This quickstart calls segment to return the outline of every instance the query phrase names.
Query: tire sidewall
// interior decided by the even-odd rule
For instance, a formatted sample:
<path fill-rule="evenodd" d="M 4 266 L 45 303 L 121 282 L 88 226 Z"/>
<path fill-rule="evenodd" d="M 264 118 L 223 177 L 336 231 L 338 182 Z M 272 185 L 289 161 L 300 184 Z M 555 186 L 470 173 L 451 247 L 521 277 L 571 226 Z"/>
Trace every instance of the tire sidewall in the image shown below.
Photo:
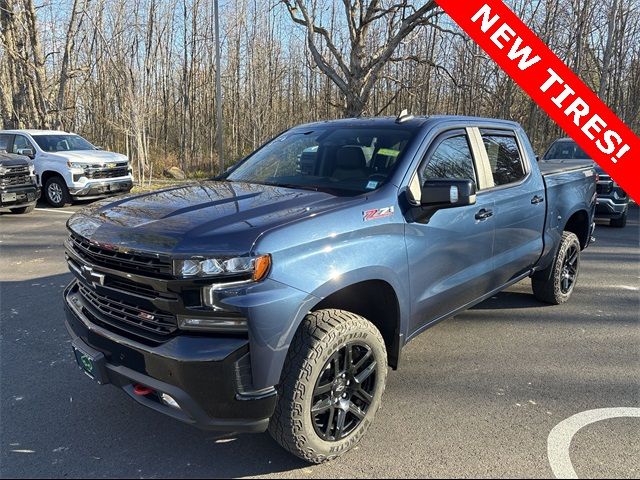
<path fill-rule="evenodd" d="M 346 329 L 340 331 L 339 335 L 329 341 L 326 347 L 322 349 L 322 354 L 313 360 L 312 371 L 309 383 L 304 382 L 306 395 L 303 401 L 302 428 L 307 435 L 307 448 L 312 450 L 315 455 L 321 455 L 329 459 L 333 458 L 350 449 L 358 443 L 373 422 L 375 415 L 381 404 L 385 386 L 387 372 L 386 357 L 386 352 L 378 337 L 369 331 L 355 326 L 348 325 Z M 323 371 L 323 367 L 335 352 L 350 342 L 365 344 L 372 349 L 376 362 L 376 389 L 373 400 L 362 422 L 349 436 L 342 440 L 333 442 L 328 442 L 322 439 L 316 434 L 311 414 L 314 387 Z"/>
<path fill-rule="evenodd" d="M 58 208 L 65 206 L 69 201 L 69 196 L 66 185 L 62 179 L 58 177 L 53 177 L 46 181 L 44 195 L 47 202 L 53 207 Z M 53 182 L 59 185 L 62 191 L 62 198 L 60 202 L 56 202 L 51 199 L 49 192 L 49 187 Z"/>
<path fill-rule="evenodd" d="M 570 298 L 574 290 L 578 280 L 580 271 L 580 265 L 581 261 L 580 256 L 580 243 L 576 235 L 572 234 L 565 237 L 561 244 L 557 255 L 553 273 L 554 291 L 559 303 L 564 303 Z M 569 292 L 563 294 L 561 286 L 563 266 L 568 252 L 571 246 L 575 246 L 578 252 L 576 276 Z"/>

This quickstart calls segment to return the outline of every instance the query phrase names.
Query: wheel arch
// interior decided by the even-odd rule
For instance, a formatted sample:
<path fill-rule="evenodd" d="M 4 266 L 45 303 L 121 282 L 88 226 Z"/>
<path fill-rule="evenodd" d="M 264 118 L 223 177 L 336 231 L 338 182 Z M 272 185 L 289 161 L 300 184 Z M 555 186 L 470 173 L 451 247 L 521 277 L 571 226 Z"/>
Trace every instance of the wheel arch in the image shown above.
<path fill-rule="evenodd" d="M 61 173 L 58 172 L 53 170 L 46 170 L 41 174 L 40 179 L 40 183 L 42 187 L 44 187 L 49 179 L 55 177 L 59 177 L 64 181 L 66 186 L 66 181 Z"/>
<path fill-rule="evenodd" d="M 378 279 L 369 279 L 343 286 L 323 298 L 311 308 L 311 312 L 323 309 L 338 309 L 357 314 L 365 318 L 376 326 L 384 338 L 388 356 L 388 363 L 393 369 L 397 369 L 399 364 L 403 338 L 400 303 L 394 287 L 387 281 Z"/>
<path fill-rule="evenodd" d="M 590 227 L 589 214 L 586 210 L 581 209 L 572 213 L 565 224 L 562 231 L 568 231 L 573 233 L 578 237 L 582 249 L 586 248 L 589 242 Z"/>

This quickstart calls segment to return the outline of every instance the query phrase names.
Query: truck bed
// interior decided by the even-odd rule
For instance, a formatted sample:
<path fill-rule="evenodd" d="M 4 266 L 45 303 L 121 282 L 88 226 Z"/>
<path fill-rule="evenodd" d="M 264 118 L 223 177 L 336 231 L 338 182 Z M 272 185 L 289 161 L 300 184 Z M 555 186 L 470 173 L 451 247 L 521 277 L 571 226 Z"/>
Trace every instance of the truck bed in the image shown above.
<path fill-rule="evenodd" d="M 550 160 L 540 161 L 538 164 L 540 170 L 543 176 L 552 175 L 590 168 L 594 167 L 594 162 L 590 160 L 575 160 Z"/>

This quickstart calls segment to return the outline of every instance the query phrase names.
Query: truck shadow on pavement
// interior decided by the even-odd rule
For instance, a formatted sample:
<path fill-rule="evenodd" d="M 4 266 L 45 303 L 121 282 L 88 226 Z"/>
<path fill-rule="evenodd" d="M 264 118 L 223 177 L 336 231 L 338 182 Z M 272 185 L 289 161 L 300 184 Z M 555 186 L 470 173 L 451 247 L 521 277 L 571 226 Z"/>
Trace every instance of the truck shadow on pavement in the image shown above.
<path fill-rule="evenodd" d="M 516 292 L 510 291 L 503 291 L 480 303 L 471 308 L 471 310 L 492 310 L 532 308 L 549 307 L 552 306 L 540 301 L 531 293 Z"/>
<path fill-rule="evenodd" d="M 159 476 L 164 477 L 233 477 L 250 476 L 298 469 L 308 465 L 284 451 L 267 434 L 233 435 L 201 431 L 156 413 L 133 402 L 116 387 L 96 385 L 78 369 L 73 358 L 69 336 L 64 325 L 63 289 L 72 278 L 68 273 L 20 281 L 0 281 L 0 350 L 2 358 L 2 374 L 0 378 L 0 393 L 2 417 L 0 464 L 3 477 L 84 477 L 90 472 L 101 472 L 111 477 Z"/>

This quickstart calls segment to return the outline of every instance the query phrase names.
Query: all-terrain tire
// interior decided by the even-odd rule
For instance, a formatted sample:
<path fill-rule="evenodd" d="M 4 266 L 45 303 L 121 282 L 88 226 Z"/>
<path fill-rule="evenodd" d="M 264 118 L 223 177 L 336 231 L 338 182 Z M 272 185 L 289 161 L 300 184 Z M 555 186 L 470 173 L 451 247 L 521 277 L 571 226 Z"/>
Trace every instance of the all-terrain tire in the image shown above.
<path fill-rule="evenodd" d="M 578 276 L 580 261 L 580 254 L 581 246 L 578 238 L 574 233 L 565 231 L 562 236 L 560 244 L 553 263 L 550 267 L 542 271 L 535 273 L 532 278 L 532 286 L 533 292 L 536 298 L 544 302 L 556 305 L 564 303 L 568 301 L 574 289 Z M 573 278 L 568 287 L 568 283 L 567 274 L 571 274 Z M 568 262 L 574 257 L 573 262 Z M 570 254 L 571 258 L 567 258 Z"/>
<path fill-rule="evenodd" d="M 349 312 L 335 309 L 327 309 L 313 312 L 307 315 L 296 333 L 289 350 L 281 378 L 278 403 L 269 425 L 269 433 L 282 447 L 297 456 L 311 463 L 322 463 L 333 459 L 343 454 L 355 446 L 369 428 L 380 406 L 385 387 L 387 372 L 387 355 L 384 341 L 377 328 L 363 317 Z M 375 361 L 373 369 L 375 376 L 375 382 L 372 387 L 371 401 L 362 420 L 345 438 L 327 441 L 317 433 L 311 411 L 315 387 L 322 375 L 326 375 L 328 368 L 324 368 L 343 350 L 350 345 L 362 345 L 370 351 Z"/>

